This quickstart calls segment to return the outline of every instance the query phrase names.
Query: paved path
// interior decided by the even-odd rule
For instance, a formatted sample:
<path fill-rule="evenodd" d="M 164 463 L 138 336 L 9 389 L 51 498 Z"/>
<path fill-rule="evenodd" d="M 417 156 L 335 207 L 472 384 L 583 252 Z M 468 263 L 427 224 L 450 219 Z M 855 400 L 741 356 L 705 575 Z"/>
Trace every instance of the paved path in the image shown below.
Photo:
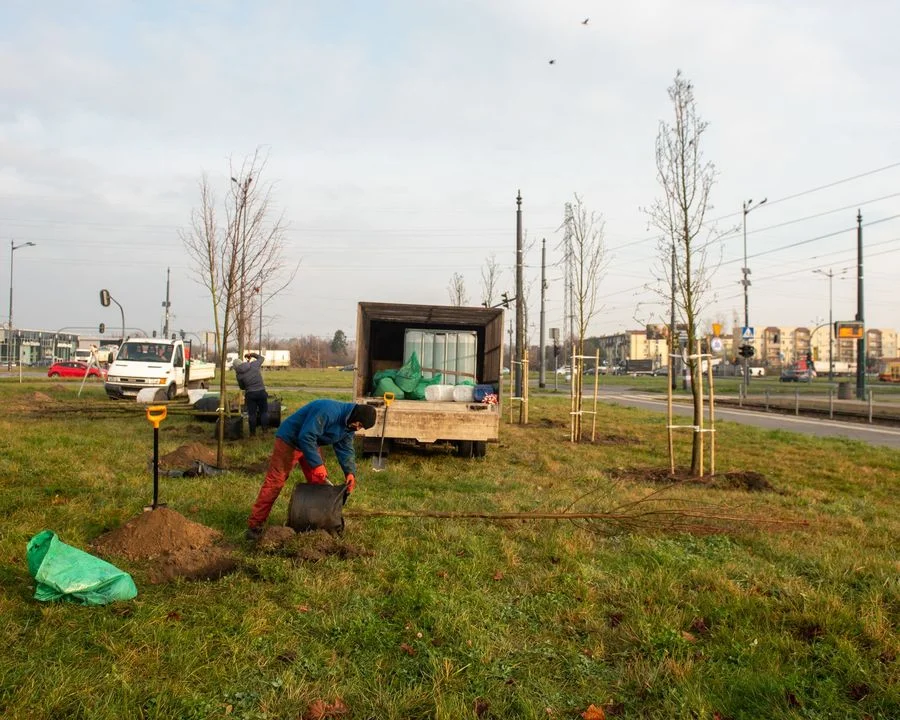
<path fill-rule="evenodd" d="M 900 429 L 859 424 L 858 423 L 799 417 L 757 411 L 716 406 L 716 420 L 726 420 L 769 429 L 778 429 L 824 437 L 842 437 L 900 450 Z M 600 401 L 662 412 L 666 412 L 666 400 L 656 395 L 633 391 L 617 389 L 600 393 Z M 680 402 L 674 404 L 674 412 L 680 416 L 692 416 L 692 407 L 686 403 Z"/>

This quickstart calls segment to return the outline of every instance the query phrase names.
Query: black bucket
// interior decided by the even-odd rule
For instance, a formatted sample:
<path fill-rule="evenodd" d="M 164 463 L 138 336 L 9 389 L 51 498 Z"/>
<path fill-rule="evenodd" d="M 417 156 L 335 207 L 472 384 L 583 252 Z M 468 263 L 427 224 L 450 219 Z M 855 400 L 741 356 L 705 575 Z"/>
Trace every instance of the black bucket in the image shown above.
<path fill-rule="evenodd" d="M 276 398 L 270 397 L 268 400 L 268 426 L 272 428 L 277 428 L 281 425 L 282 409 L 282 402 L 280 398 Z"/>
<path fill-rule="evenodd" d="M 344 528 L 342 509 L 347 497 L 346 484 L 337 485 L 298 483 L 295 487 L 289 503 L 287 525 L 297 532 L 316 530 L 325 530 L 333 534 L 342 532 Z"/>
<path fill-rule="evenodd" d="M 243 438 L 243 428 L 244 420 L 243 416 L 239 415 L 235 417 L 228 417 L 224 418 L 225 422 L 224 437 L 227 440 L 239 440 Z M 214 437 L 218 437 L 218 420 L 216 426 L 216 432 Z"/>

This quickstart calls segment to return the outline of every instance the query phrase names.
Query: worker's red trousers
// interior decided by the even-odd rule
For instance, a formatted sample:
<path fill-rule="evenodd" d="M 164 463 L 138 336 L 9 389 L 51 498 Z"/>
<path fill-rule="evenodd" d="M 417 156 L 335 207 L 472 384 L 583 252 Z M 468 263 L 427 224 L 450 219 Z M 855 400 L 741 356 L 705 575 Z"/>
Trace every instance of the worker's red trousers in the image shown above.
<path fill-rule="evenodd" d="M 248 520 L 248 525 L 253 528 L 261 526 L 265 523 L 280 492 L 294 467 L 299 463 L 307 482 L 315 482 L 312 478 L 312 468 L 304 457 L 303 453 L 282 440 L 276 437 L 267 472 Z"/>

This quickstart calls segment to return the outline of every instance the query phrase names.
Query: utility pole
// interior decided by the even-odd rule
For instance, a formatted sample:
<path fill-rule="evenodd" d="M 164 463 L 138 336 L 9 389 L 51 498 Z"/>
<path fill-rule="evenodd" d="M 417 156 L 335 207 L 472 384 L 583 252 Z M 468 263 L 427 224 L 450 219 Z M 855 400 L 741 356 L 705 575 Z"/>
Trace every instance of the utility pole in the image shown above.
<path fill-rule="evenodd" d="M 516 397 L 523 397 L 523 387 L 528 378 L 523 378 L 523 364 L 524 354 L 527 350 L 523 348 L 524 334 L 524 303 L 523 280 L 523 251 L 522 202 L 521 191 L 518 192 L 516 201 L 517 205 L 516 220 L 516 348 L 517 361 L 514 371 Z M 524 404 L 520 402 L 519 422 L 522 423 L 524 419 Z"/>
<path fill-rule="evenodd" d="M 164 316 L 163 337 L 167 339 L 169 338 L 170 307 L 170 268 L 167 268 L 166 297 L 165 301 L 162 303 L 165 310 Z"/>
<path fill-rule="evenodd" d="M 862 323 L 862 337 L 857 340 L 857 380 L 856 394 L 858 400 L 865 400 L 866 390 L 866 332 L 864 320 L 863 245 L 862 218 L 861 213 L 858 209 L 857 224 L 857 248 L 858 256 L 857 279 L 858 308 L 855 320 Z"/>
<path fill-rule="evenodd" d="M 812 271 L 828 278 L 829 282 L 829 350 L 828 354 L 829 372 L 829 382 L 833 382 L 833 330 L 833 311 L 832 290 L 834 273 L 832 268 L 827 272 L 820 269 Z"/>
<path fill-rule="evenodd" d="M 751 283 L 749 279 L 751 272 L 748 266 L 747 257 L 747 216 L 750 211 L 759 207 L 767 202 L 767 197 L 755 204 L 752 199 L 748 200 L 743 203 L 743 262 L 742 272 L 743 276 L 742 281 L 744 297 L 744 319 L 745 327 L 749 329 L 749 306 L 748 289 Z M 749 378 L 748 355 L 743 355 L 743 373 L 744 393 L 746 394 L 749 384 Z"/>
<path fill-rule="evenodd" d="M 539 388 L 545 388 L 545 348 L 546 344 L 545 335 L 545 293 L 547 286 L 545 278 L 546 268 L 546 239 L 542 239 L 541 274 L 541 296 L 539 342 L 540 349 L 539 366 Z"/>

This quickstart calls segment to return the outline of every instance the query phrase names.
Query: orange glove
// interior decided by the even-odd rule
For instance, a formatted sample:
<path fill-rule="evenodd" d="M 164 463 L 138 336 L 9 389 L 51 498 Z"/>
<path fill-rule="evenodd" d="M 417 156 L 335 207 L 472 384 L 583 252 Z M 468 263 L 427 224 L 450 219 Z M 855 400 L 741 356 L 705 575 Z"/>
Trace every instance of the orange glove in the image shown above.
<path fill-rule="evenodd" d="M 310 482 L 314 484 L 327 484 L 327 468 L 323 465 L 315 467 L 312 471 L 312 476 Z"/>
<path fill-rule="evenodd" d="M 354 474 L 351 473 L 346 475 L 347 492 L 348 494 L 353 492 L 355 489 L 356 483 Z"/>

